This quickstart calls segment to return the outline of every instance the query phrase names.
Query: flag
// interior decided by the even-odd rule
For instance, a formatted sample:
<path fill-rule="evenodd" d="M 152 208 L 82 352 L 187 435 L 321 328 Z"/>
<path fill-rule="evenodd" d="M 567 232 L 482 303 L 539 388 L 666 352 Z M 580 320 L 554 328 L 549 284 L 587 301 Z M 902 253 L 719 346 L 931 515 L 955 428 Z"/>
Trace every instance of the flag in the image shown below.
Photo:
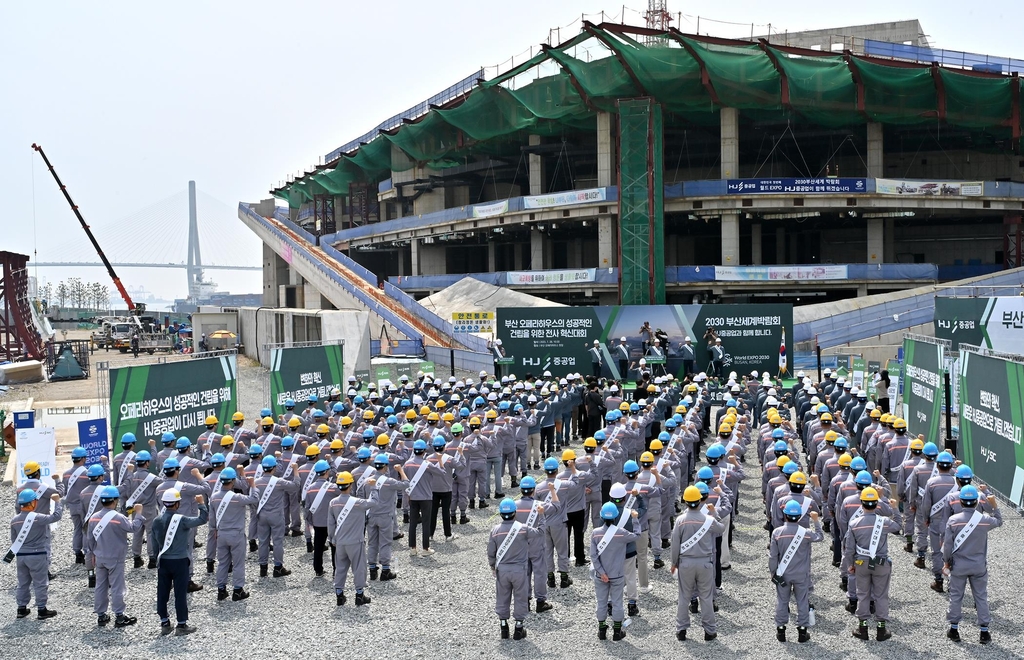
<path fill-rule="evenodd" d="M 782 328 L 781 342 L 779 352 L 779 359 L 778 363 L 779 367 L 779 377 L 783 374 L 787 373 L 788 360 L 787 357 L 786 341 L 785 328 Z"/>

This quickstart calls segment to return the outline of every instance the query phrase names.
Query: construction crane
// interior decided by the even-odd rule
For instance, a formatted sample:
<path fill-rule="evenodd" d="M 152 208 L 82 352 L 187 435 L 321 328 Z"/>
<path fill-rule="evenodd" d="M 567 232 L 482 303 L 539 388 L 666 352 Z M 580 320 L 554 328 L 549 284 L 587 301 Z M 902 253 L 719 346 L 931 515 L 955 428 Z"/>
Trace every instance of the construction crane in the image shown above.
<path fill-rule="evenodd" d="M 145 313 L 145 305 L 141 303 L 134 303 L 100 246 L 77 206 L 74 202 L 40 145 L 33 143 L 31 148 L 38 152 L 44 161 L 48 169 L 81 225 L 107 270 L 117 290 L 127 305 L 130 315 L 138 316 Z"/>

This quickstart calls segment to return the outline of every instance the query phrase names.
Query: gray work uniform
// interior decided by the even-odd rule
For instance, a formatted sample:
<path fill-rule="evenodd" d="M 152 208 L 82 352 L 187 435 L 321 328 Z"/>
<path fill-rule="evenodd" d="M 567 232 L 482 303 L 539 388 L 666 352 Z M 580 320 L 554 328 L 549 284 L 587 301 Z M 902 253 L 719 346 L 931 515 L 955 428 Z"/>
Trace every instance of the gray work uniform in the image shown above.
<path fill-rule="evenodd" d="M 94 614 L 105 615 L 110 604 L 115 615 L 122 615 L 125 610 L 125 560 L 128 549 L 128 535 L 137 535 L 143 530 L 144 520 L 142 515 L 137 514 L 131 519 L 111 509 L 101 508 L 88 519 L 84 543 L 88 553 L 93 557 L 96 582 L 94 597 Z M 97 537 L 94 532 L 108 511 L 113 514 Z"/>
<path fill-rule="evenodd" d="M 866 621 L 871 617 L 870 608 L 871 603 L 875 604 L 874 620 L 879 623 L 889 620 L 889 588 L 891 573 L 891 561 L 888 555 L 888 534 L 900 534 L 902 530 L 902 520 L 898 511 L 891 511 L 892 518 L 888 518 L 874 511 L 865 510 L 863 514 L 851 520 L 844 539 L 844 565 L 853 567 L 855 572 L 858 598 L 856 615 L 860 621 Z M 879 518 L 883 519 L 882 533 L 872 558 L 869 551 L 875 522 Z M 872 568 L 871 559 L 875 564 Z"/>
<path fill-rule="evenodd" d="M 356 591 L 360 592 L 366 587 L 367 579 L 366 546 L 365 541 L 366 513 L 374 503 L 370 500 L 353 497 L 346 492 L 342 492 L 330 502 L 328 520 L 328 537 L 333 545 L 335 560 L 334 586 L 337 594 L 343 593 L 348 572 L 351 570 Z M 340 525 L 338 519 L 349 501 L 355 502 Z"/>
<path fill-rule="evenodd" d="M 591 573 L 595 584 L 596 606 L 596 616 L 599 622 L 604 622 L 608 614 L 608 603 L 612 604 L 612 618 L 614 623 L 624 621 L 623 600 L 623 593 L 625 582 L 626 544 L 637 541 L 638 535 L 617 526 L 607 524 L 592 531 L 590 544 L 592 567 Z M 599 544 L 603 541 L 606 534 L 614 534 L 602 551 L 599 553 Z"/>
<path fill-rule="evenodd" d="M 155 545 L 153 538 L 152 529 L 153 522 L 159 514 L 156 495 L 157 489 L 162 480 L 161 476 L 152 474 L 145 470 L 136 469 L 128 474 L 118 488 L 122 498 L 126 503 L 138 492 L 138 496 L 134 499 L 133 504 L 141 507 L 142 518 L 144 522 L 143 533 L 132 533 L 132 555 L 141 556 L 144 538 L 148 545 L 148 556 L 154 559 L 159 549 Z M 141 486 L 152 476 L 144 488 Z"/>
<path fill-rule="evenodd" d="M 285 492 L 285 517 L 286 529 L 293 532 L 301 531 L 300 497 L 301 493 L 298 489 Z M 299 463 L 304 460 L 300 452 L 284 449 L 278 463 L 284 466 L 282 477 L 286 479 L 291 479 L 298 469 Z"/>
<path fill-rule="evenodd" d="M 952 472 L 944 472 L 940 470 L 939 474 L 927 481 L 924 494 L 918 506 L 925 512 L 925 520 L 931 554 L 931 564 L 932 572 L 936 577 L 940 576 L 943 566 L 942 547 L 943 533 L 947 523 L 944 513 L 946 501 L 954 496 L 958 496 L 960 489 Z"/>
<path fill-rule="evenodd" d="M 713 634 L 717 632 L 713 601 L 715 586 L 715 570 L 716 536 L 721 536 L 727 528 L 718 518 L 720 512 L 716 509 L 715 516 L 706 532 L 695 542 L 684 548 L 688 541 L 699 533 L 710 516 L 701 510 L 688 508 L 676 519 L 671 538 L 670 553 L 670 566 L 676 570 L 678 589 L 677 617 L 676 624 L 677 630 L 687 630 L 690 626 L 689 602 L 695 597 L 699 599 L 703 630 Z"/>
<path fill-rule="evenodd" d="M 27 517 L 31 515 L 34 520 L 31 528 L 16 556 L 17 570 L 17 579 L 16 602 L 18 607 L 28 607 L 34 589 L 37 609 L 43 609 L 47 607 L 48 598 L 50 539 L 49 525 L 60 520 L 63 512 L 63 501 L 59 500 L 54 504 L 52 514 L 21 512 L 16 514 L 11 521 L 11 540 L 12 544 L 20 533 Z"/>
<path fill-rule="evenodd" d="M 565 493 L 569 485 L 578 481 L 574 476 L 568 479 L 546 479 L 538 483 L 534 495 L 536 499 L 544 504 L 545 529 L 544 540 L 544 564 L 548 573 L 554 572 L 556 565 L 559 572 L 567 572 L 569 567 L 568 531 L 566 525 L 568 520 L 564 500 L 561 499 L 561 494 Z M 552 501 L 552 490 L 560 496 L 557 503 Z"/>
<path fill-rule="evenodd" d="M 386 568 L 390 568 L 392 556 L 392 546 L 394 533 L 397 496 L 408 488 L 409 481 L 389 477 L 385 474 L 375 470 L 369 479 L 375 479 L 375 483 L 371 485 L 367 483 L 357 490 L 357 496 L 367 499 L 371 498 L 371 493 L 376 493 L 367 516 L 367 566 L 376 569 L 378 562 Z"/>
<path fill-rule="evenodd" d="M 285 508 L 288 494 L 297 492 L 302 485 L 296 480 L 298 472 L 293 470 L 290 480 L 265 474 L 254 484 L 253 493 L 257 498 L 256 512 L 257 520 L 258 560 L 261 567 L 268 564 L 271 544 L 273 545 L 275 566 L 283 566 L 285 529 Z M 271 479 L 275 485 L 267 498 L 263 501 L 264 494 L 271 486 Z M 260 508 L 260 501 L 264 505 Z"/>
<path fill-rule="evenodd" d="M 947 613 L 947 623 L 958 624 L 961 619 L 961 607 L 967 583 L 970 582 L 971 590 L 975 600 L 979 627 L 987 627 L 992 622 L 987 595 L 987 537 L 991 530 L 1002 525 L 1002 517 L 999 509 L 994 509 L 990 515 L 973 508 L 964 508 L 964 510 L 950 517 L 945 528 L 942 546 L 942 556 L 945 563 L 950 565 L 949 590 L 949 605 Z M 973 530 L 956 545 L 958 537 L 977 512 L 980 516 Z"/>
<path fill-rule="evenodd" d="M 501 560 L 500 564 L 496 563 L 498 550 L 506 539 L 516 520 L 502 520 L 499 524 L 492 528 L 487 545 L 488 562 L 495 576 L 495 587 L 496 591 L 495 612 L 499 619 L 508 620 L 510 612 L 518 622 L 524 620 L 528 611 L 528 579 L 529 548 L 540 540 L 542 530 L 521 524 L 517 530 L 515 539 L 511 542 Z"/>
<path fill-rule="evenodd" d="M 216 557 L 217 561 L 216 578 L 218 588 L 226 588 L 229 570 L 232 574 L 233 588 L 243 589 L 245 582 L 246 534 L 246 509 L 259 501 L 255 495 L 219 489 L 210 498 L 210 527 L 215 529 Z M 230 499 L 226 506 L 222 503 L 230 494 Z"/>
<path fill-rule="evenodd" d="M 805 528 L 804 536 L 781 577 L 786 583 L 782 585 L 776 585 L 776 599 L 775 622 L 777 627 L 785 626 L 789 619 L 789 602 L 792 596 L 797 602 L 797 626 L 805 628 L 809 626 L 809 596 L 812 584 L 811 573 L 811 544 L 822 541 L 824 537 L 820 524 L 815 520 L 812 530 Z M 800 523 L 786 521 L 782 526 L 775 528 L 772 534 L 769 552 L 769 570 L 771 575 L 776 575 L 783 557 L 787 555 L 791 544 L 795 539 Z"/>
<path fill-rule="evenodd" d="M 73 550 L 76 554 L 82 552 L 84 538 L 83 529 L 82 492 L 90 482 L 86 474 L 87 468 L 84 463 L 82 465 L 74 466 L 65 472 L 62 480 L 65 485 L 66 492 L 64 496 L 65 504 L 72 521 L 73 533 Z"/>
<path fill-rule="evenodd" d="M 539 511 L 533 516 L 534 520 L 529 526 L 541 529 L 543 533 L 535 540 L 531 539 L 529 550 L 529 573 L 532 580 L 533 594 L 538 600 L 546 600 L 547 594 L 546 569 L 547 563 L 544 559 L 544 550 L 547 520 L 545 515 Z M 542 504 L 533 497 L 522 496 L 517 502 L 516 520 L 525 525 L 529 523 L 530 518 L 535 506 Z"/>
<path fill-rule="evenodd" d="M 922 500 L 925 494 L 925 486 L 931 477 L 938 474 L 936 462 L 926 456 L 913 470 L 911 474 L 911 481 L 908 491 L 908 500 L 915 515 L 915 544 L 919 555 L 923 556 L 926 552 L 928 545 L 928 531 L 927 516 L 929 512 L 922 507 Z M 901 437 L 897 436 L 889 445 Z"/>

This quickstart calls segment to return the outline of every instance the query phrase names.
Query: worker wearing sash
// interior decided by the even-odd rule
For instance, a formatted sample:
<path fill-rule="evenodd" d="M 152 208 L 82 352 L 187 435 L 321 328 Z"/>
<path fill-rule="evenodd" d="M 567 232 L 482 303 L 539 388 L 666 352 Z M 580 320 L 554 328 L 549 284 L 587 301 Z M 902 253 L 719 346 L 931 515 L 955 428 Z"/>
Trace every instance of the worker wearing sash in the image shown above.
<path fill-rule="evenodd" d="M 924 442 L 918 438 L 914 438 L 909 444 L 910 452 L 908 458 L 902 463 L 897 472 L 896 479 L 896 492 L 898 500 L 902 506 L 909 509 L 909 490 L 914 469 L 923 459 Z M 912 515 L 906 515 L 904 521 L 905 550 L 909 553 L 913 553 L 914 537 L 914 520 Z"/>
<path fill-rule="evenodd" d="M 285 506 L 287 493 L 297 492 L 301 485 L 297 480 L 298 473 L 293 469 L 289 478 L 273 476 L 279 465 L 275 456 L 264 456 L 260 462 L 264 474 L 254 481 L 254 491 L 258 492 L 259 498 L 255 512 L 257 519 L 258 559 L 260 566 L 260 577 L 267 577 L 271 547 L 273 548 L 274 558 L 273 576 L 276 578 L 288 576 L 292 572 L 283 565 L 285 531 Z"/>
<path fill-rule="evenodd" d="M 395 514 L 398 495 L 406 490 L 410 484 L 400 463 L 394 466 L 400 478 L 388 477 L 390 465 L 389 454 L 382 452 L 376 455 L 373 460 L 374 471 L 367 473 L 365 484 L 357 484 L 356 496 L 370 500 L 372 491 L 376 493 L 367 517 L 367 562 L 371 580 L 378 580 L 378 560 L 380 564 L 379 580 L 384 581 L 395 579 L 398 575 L 391 569 L 392 551 L 395 527 Z"/>
<path fill-rule="evenodd" d="M 210 498 L 210 526 L 216 529 L 215 539 L 217 564 L 216 577 L 218 588 L 218 602 L 228 598 L 227 584 L 229 570 L 232 574 L 233 584 L 232 601 L 239 601 L 249 597 L 249 593 L 244 590 L 245 580 L 246 536 L 246 512 L 249 506 L 258 503 L 258 498 L 253 492 L 253 484 L 239 481 L 237 471 L 233 468 L 224 468 L 219 475 L 219 487 Z"/>
<path fill-rule="evenodd" d="M 678 596 L 676 623 L 678 641 L 685 641 L 690 622 L 689 603 L 695 596 L 700 602 L 701 619 L 705 641 L 711 641 L 717 637 L 715 610 L 714 606 L 716 537 L 720 538 L 726 530 L 725 525 L 721 522 L 715 504 L 702 504 L 702 491 L 696 486 L 689 486 L 684 490 L 683 497 L 686 509 L 676 520 L 672 533 L 670 548 L 670 572 L 677 576 Z"/>
<path fill-rule="evenodd" d="M 93 513 L 100 509 L 100 495 L 104 487 L 102 480 L 107 476 L 104 467 L 99 464 L 94 464 L 88 467 L 86 474 L 89 482 L 81 492 L 81 510 L 83 518 L 83 531 Z M 85 555 L 85 561 L 88 572 L 88 588 L 94 588 L 96 584 L 94 561 L 83 538 L 83 551 Z"/>
<path fill-rule="evenodd" d="M 624 620 L 623 603 L 623 592 L 625 581 L 625 568 L 627 545 L 637 539 L 638 535 L 626 529 L 624 523 L 638 516 L 637 512 L 624 509 L 621 514 L 616 504 L 610 501 L 601 506 L 600 515 L 603 525 L 592 532 L 590 545 L 592 566 L 591 573 L 595 586 L 596 604 L 596 617 L 598 621 L 598 638 L 606 641 L 608 627 L 606 621 L 610 609 L 613 622 L 613 641 L 621 641 L 626 635 L 622 625 Z"/>
<path fill-rule="evenodd" d="M 71 453 L 72 467 L 63 474 L 63 481 L 65 488 L 64 500 L 72 520 L 73 534 L 73 539 L 72 543 L 76 564 L 85 564 L 85 556 L 83 550 L 84 537 L 83 530 L 83 511 L 82 492 L 89 483 L 86 473 L 88 469 L 86 465 L 87 453 L 83 447 L 75 447 Z M 100 459 L 105 463 L 107 458 L 104 456 Z"/>
<path fill-rule="evenodd" d="M 161 620 L 161 634 L 187 635 L 195 631 L 195 627 L 188 625 L 188 604 L 187 597 L 191 583 L 189 568 L 193 534 L 188 533 L 208 521 L 208 508 L 204 503 L 204 494 L 195 494 L 193 504 L 199 514 L 195 516 L 188 516 L 180 512 L 182 497 L 181 492 L 174 488 L 168 488 L 159 495 L 165 509 L 153 524 L 153 537 L 160 549 L 157 556 L 158 572 L 157 595 L 157 612 Z M 172 627 L 169 617 L 168 601 L 173 589 L 177 625 Z M 171 460 L 175 463 L 173 471 L 177 470 L 176 459 L 169 459 L 165 464 L 165 472 Z M 170 484 L 176 484 L 172 476 Z"/>
<path fill-rule="evenodd" d="M 808 515 L 813 524 L 813 530 L 800 523 L 805 514 L 802 503 L 790 498 L 783 507 L 785 522 L 773 530 L 769 552 L 769 571 L 773 582 L 776 586 L 776 602 L 775 619 L 777 640 L 786 642 L 786 625 L 789 619 L 789 604 L 791 597 L 796 600 L 797 608 L 798 642 L 804 643 L 810 640 L 808 628 L 811 624 L 809 599 L 811 587 L 811 544 L 822 541 L 824 537 L 819 520 L 819 512 L 813 511 Z"/>
<path fill-rule="evenodd" d="M 924 509 L 922 502 L 925 494 L 925 486 L 932 477 L 938 475 L 938 466 L 936 461 L 939 451 L 936 445 L 932 442 L 927 442 L 923 448 L 923 460 L 911 471 L 911 480 L 908 489 L 910 512 L 915 518 L 915 543 L 918 554 L 913 566 L 923 569 L 927 568 L 925 558 L 928 551 L 928 525 L 926 521 L 929 511 Z M 901 437 L 897 435 L 895 439 L 889 443 L 890 447 Z"/>
<path fill-rule="evenodd" d="M 366 545 L 365 539 L 366 513 L 371 507 L 376 497 L 376 491 L 372 492 L 369 500 L 355 497 L 352 492 L 355 481 L 351 473 L 344 471 L 339 474 L 336 481 L 339 493 L 329 504 L 328 519 L 328 537 L 330 538 L 336 567 L 334 575 L 334 586 L 336 594 L 336 605 L 340 607 L 346 603 L 344 588 L 348 573 L 351 570 L 356 591 L 355 603 L 356 607 L 370 603 L 370 597 L 364 594 L 367 580 Z M 367 482 L 370 487 L 375 485 L 377 479 L 372 478 Z"/>
<path fill-rule="evenodd" d="M 226 463 L 226 457 L 220 452 L 211 455 L 208 459 L 211 469 L 205 474 L 204 479 L 206 483 L 211 489 L 211 498 L 221 490 L 222 484 L 220 478 Z M 217 552 L 217 528 L 211 517 L 208 527 L 205 550 L 206 572 L 212 575 L 215 571 L 215 563 Z"/>
<path fill-rule="evenodd" d="M 844 540 L 844 559 L 850 574 L 856 577 L 857 603 L 856 614 L 859 621 L 858 628 L 853 631 L 853 636 L 866 641 L 869 636 L 867 621 L 871 614 L 870 605 L 874 603 L 874 619 L 877 625 L 876 636 L 877 641 L 884 641 L 892 637 L 886 626 L 889 616 L 889 592 L 891 569 L 891 560 L 888 555 L 887 534 L 900 534 L 902 530 L 902 521 L 894 499 L 889 502 L 892 507 L 891 517 L 887 517 L 876 511 L 880 500 L 879 493 L 874 487 L 867 486 L 860 493 L 862 514 L 851 519 Z"/>
<path fill-rule="evenodd" d="M 526 631 L 523 625 L 528 610 L 529 570 L 530 546 L 541 540 L 542 530 L 527 525 L 517 520 L 517 509 L 515 501 L 506 497 L 499 504 L 499 511 L 502 521 L 491 529 L 487 547 L 488 562 L 495 578 L 496 599 L 495 612 L 500 621 L 500 635 L 502 639 L 509 639 L 509 627 L 508 622 L 510 611 L 515 620 L 513 639 L 520 640 L 526 638 Z"/>
<path fill-rule="evenodd" d="M 30 614 L 29 603 L 34 590 L 38 620 L 54 617 L 58 612 L 47 608 L 48 599 L 50 540 L 49 525 L 60 520 L 64 511 L 60 494 L 54 493 L 48 498 L 53 504 L 53 512 L 48 515 L 40 512 L 39 498 L 35 490 L 25 489 L 17 494 L 18 511 L 11 521 L 11 547 L 3 558 L 5 564 L 16 560 L 17 572 L 17 588 L 16 592 L 17 618 L 24 618 Z"/>
<path fill-rule="evenodd" d="M 1002 517 L 994 496 L 988 495 L 987 502 L 992 514 L 987 514 L 978 508 L 979 490 L 970 484 L 959 489 L 959 503 L 964 509 L 949 518 L 944 531 L 942 550 L 945 571 L 949 576 L 949 604 L 946 618 L 950 626 L 946 636 L 955 641 L 960 641 L 959 628 L 961 617 L 961 607 L 966 585 L 970 582 L 980 629 L 980 644 L 987 644 L 991 642 L 989 627 L 991 619 L 987 594 L 987 538 L 990 531 L 1002 525 Z"/>
<path fill-rule="evenodd" d="M 545 574 L 547 563 L 544 558 L 544 552 L 547 518 L 543 514 L 546 508 L 543 503 L 535 498 L 536 480 L 530 475 L 520 480 L 520 488 L 522 496 L 517 502 L 517 510 L 516 519 L 528 527 L 542 529 L 542 534 L 536 539 L 531 538 L 529 546 L 529 560 L 528 571 L 534 595 L 537 600 L 536 612 L 539 614 L 553 609 L 553 605 L 547 601 L 547 583 L 545 579 Z"/>
<path fill-rule="evenodd" d="M 112 463 L 113 467 L 112 472 L 113 486 L 119 486 L 127 478 L 128 472 L 128 466 L 133 463 L 136 456 L 134 449 L 136 442 L 136 436 L 132 433 L 125 433 L 122 437 L 121 442 L 123 451 L 114 456 Z"/>
<path fill-rule="evenodd" d="M 547 588 L 556 587 L 555 568 L 560 572 L 559 588 L 567 588 L 573 584 L 568 574 L 569 566 L 567 519 L 564 496 L 569 493 L 570 488 L 579 488 L 577 478 L 573 475 L 566 479 L 558 478 L 559 466 L 558 459 L 552 456 L 544 460 L 543 466 L 547 478 L 539 483 L 534 491 L 535 499 L 544 504 L 545 527 L 543 555 L 547 570 Z"/>
<path fill-rule="evenodd" d="M 338 492 L 332 478 L 329 461 L 321 459 L 311 465 L 304 479 L 300 479 L 306 522 L 312 529 L 313 566 L 316 577 L 324 576 L 324 567 L 323 560 L 328 541 L 328 507 Z M 331 555 L 332 569 L 334 568 L 334 556 L 333 551 Z M 300 470 L 300 476 L 304 473 Z"/>
<path fill-rule="evenodd" d="M 944 516 L 944 508 L 947 500 L 958 495 L 960 488 L 956 482 L 953 472 L 954 457 L 949 451 L 942 451 L 936 458 L 937 473 L 926 481 L 924 494 L 921 499 L 920 508 L 926 512 L 925 520 L 931 557 L 931 567 L 934 580 L 929 587 L 939 593 L 943 593 L 943 562 L 941 545 L 947 520 Z"/>
<path fill-rule="evenodd" d="M 432 473 L 436 473 L 438 477 L 442 476 L 442 469 L 425 458 L 427 443 L 420 439 L 413 443 L 413 456 L 406 461 L 402 469 L 409 475 L 409 484 L 407 490 L 407 498 L 410 508 L 409 547 L 411 556 L 428 556 L 434 554 L 434 550 L 430 548 L 430 539 L 429 532 L 432 515 L 433 492 L 432 481 L 435 477 Z M 419 527 L 422 538 L 422 551 L 416 547 L 417 529 Z"/>
<path fill-rule="evenodd" d="M 136 617 L 125 614 L 125 561 L 128 550 L 128 534 L 137 535 L 143 530 L 144 518 L 140 513 L 142 506 L 130 508 L 131 520 L 115 510 L 121 496 L 116 486 L 102 486 L 100 493 L 100 509 L 89 518 L 84 542 L 88 554 L 93 557 L 96 582 L 94 597 L 94 612 L 99 626 L 106 626 L 111 620 L 107 610 L 109 603 L 115 615 L 114 628 L 120 628 L 133 625 L 137 622 Z"/>
<path fill-rule="evenodd" d="M 156 453 L 155 464 L 157 472 L 161 472 L 164 462 L 176 452 L 174 445 L 176 438 L 172 432 L 167 431 L 162 434 L 161 439 L 162 448 Z M 152 449 L 155 449 L 155 441 L 151 439 L 149 443 Z"/>
<path fill-rule="evenodd" d="M 147 543 L 149 556 L 148 569 L 155 569 L 157 548 L 153 537 L 152 528 L 153 522 L 159 514 L 156 491 L 161 479 L 149 471 L 151 456 L 149 451 L 144 450 L 137 453 L 133 464 L 129 464 L 127 474 L 119 486 L 121 496 L 125 501 L 128 508 L 135 506 L 140 507 L 140 517 L 143 521 L 143 532 L 132 534 L 132 552 L 134 560 L 134 568 L 141 568 L 145 563 L 142 557 L 142 546 L 144 539 Z"/>

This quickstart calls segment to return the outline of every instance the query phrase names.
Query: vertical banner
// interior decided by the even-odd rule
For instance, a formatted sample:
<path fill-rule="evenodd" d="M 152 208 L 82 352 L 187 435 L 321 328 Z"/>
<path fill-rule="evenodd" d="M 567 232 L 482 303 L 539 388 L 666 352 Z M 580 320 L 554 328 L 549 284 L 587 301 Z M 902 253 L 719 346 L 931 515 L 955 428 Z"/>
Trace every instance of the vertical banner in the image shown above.
<path fill-rule="evenodd" d="M 16 488 L 26 481 L 24 470 L 24 465 L 30 461 L 34 461 L 40 464 L 42 480 L 50 486 L 54 486 L 54 480 L 53 475 L 57 473 L 56 462 L 56 450 L 55 431 L 52 427 L 16 428 L 17 455 Z"/>
<path fill-rule="evenodd" d="M 943 349 L 941 345 L 905 338 L 903 346 L 904 352 L 903 378 L 903 416 L 908 426 L 908 433 L 915 437 L 920 434 L 924 435 L 925 441 L 931 441 L 942 447 L 940 436 L 941 413 L 943 398 Z"/>
<path fill-rule="evenodd" d="M 1009 499 L 1019 507 L 1024 505 L 1024 447 L 1022 443 L 1022 429 L 1024 425 L 1024 364 L 961 350 L 959 378 L 960 384 L 959 421 L 963 460 L 970 465 L 978 478 Z"/>
<path fill-rule="evenodd" d="M 236 355 L 228 355 L 157 364 L 110 369 L 110 426 L 115 455 L 121 451 L 120 439 L 125 432 L 134 433 L 142 447 L 148 444 L 148 439 L 157 439 L 166 431 L 195 440 L 205 429 L 205 418 L 210 415 L 217 416 L 223 423 L 237 408 L 236 373 Z"/>
<path fill-rule="evenodd" d="M 87 451 L 86 465 L 101 464 L 101 458 L 108 455 L 109 448 L 108 444 L 107 419 L 95 419 L 78 422 L 78 429 L 79 445 Z M 107 479 L 104 483 L 109 484 L 111 480 Z"/>
<path fill-rule="evenodd" d="M 315 395 L 322 399 L 326 398 L 334 388 L 343 389 L 346 384 L 343 369 L 343 344 L 338 343 L 316 346 L 277 348 L 271 349 L 270 390 L 271 407 L 275 415 L 284 414 L 284 401 L 289 398 L 298 401 L 307 399 L 311 395 Z"/>

